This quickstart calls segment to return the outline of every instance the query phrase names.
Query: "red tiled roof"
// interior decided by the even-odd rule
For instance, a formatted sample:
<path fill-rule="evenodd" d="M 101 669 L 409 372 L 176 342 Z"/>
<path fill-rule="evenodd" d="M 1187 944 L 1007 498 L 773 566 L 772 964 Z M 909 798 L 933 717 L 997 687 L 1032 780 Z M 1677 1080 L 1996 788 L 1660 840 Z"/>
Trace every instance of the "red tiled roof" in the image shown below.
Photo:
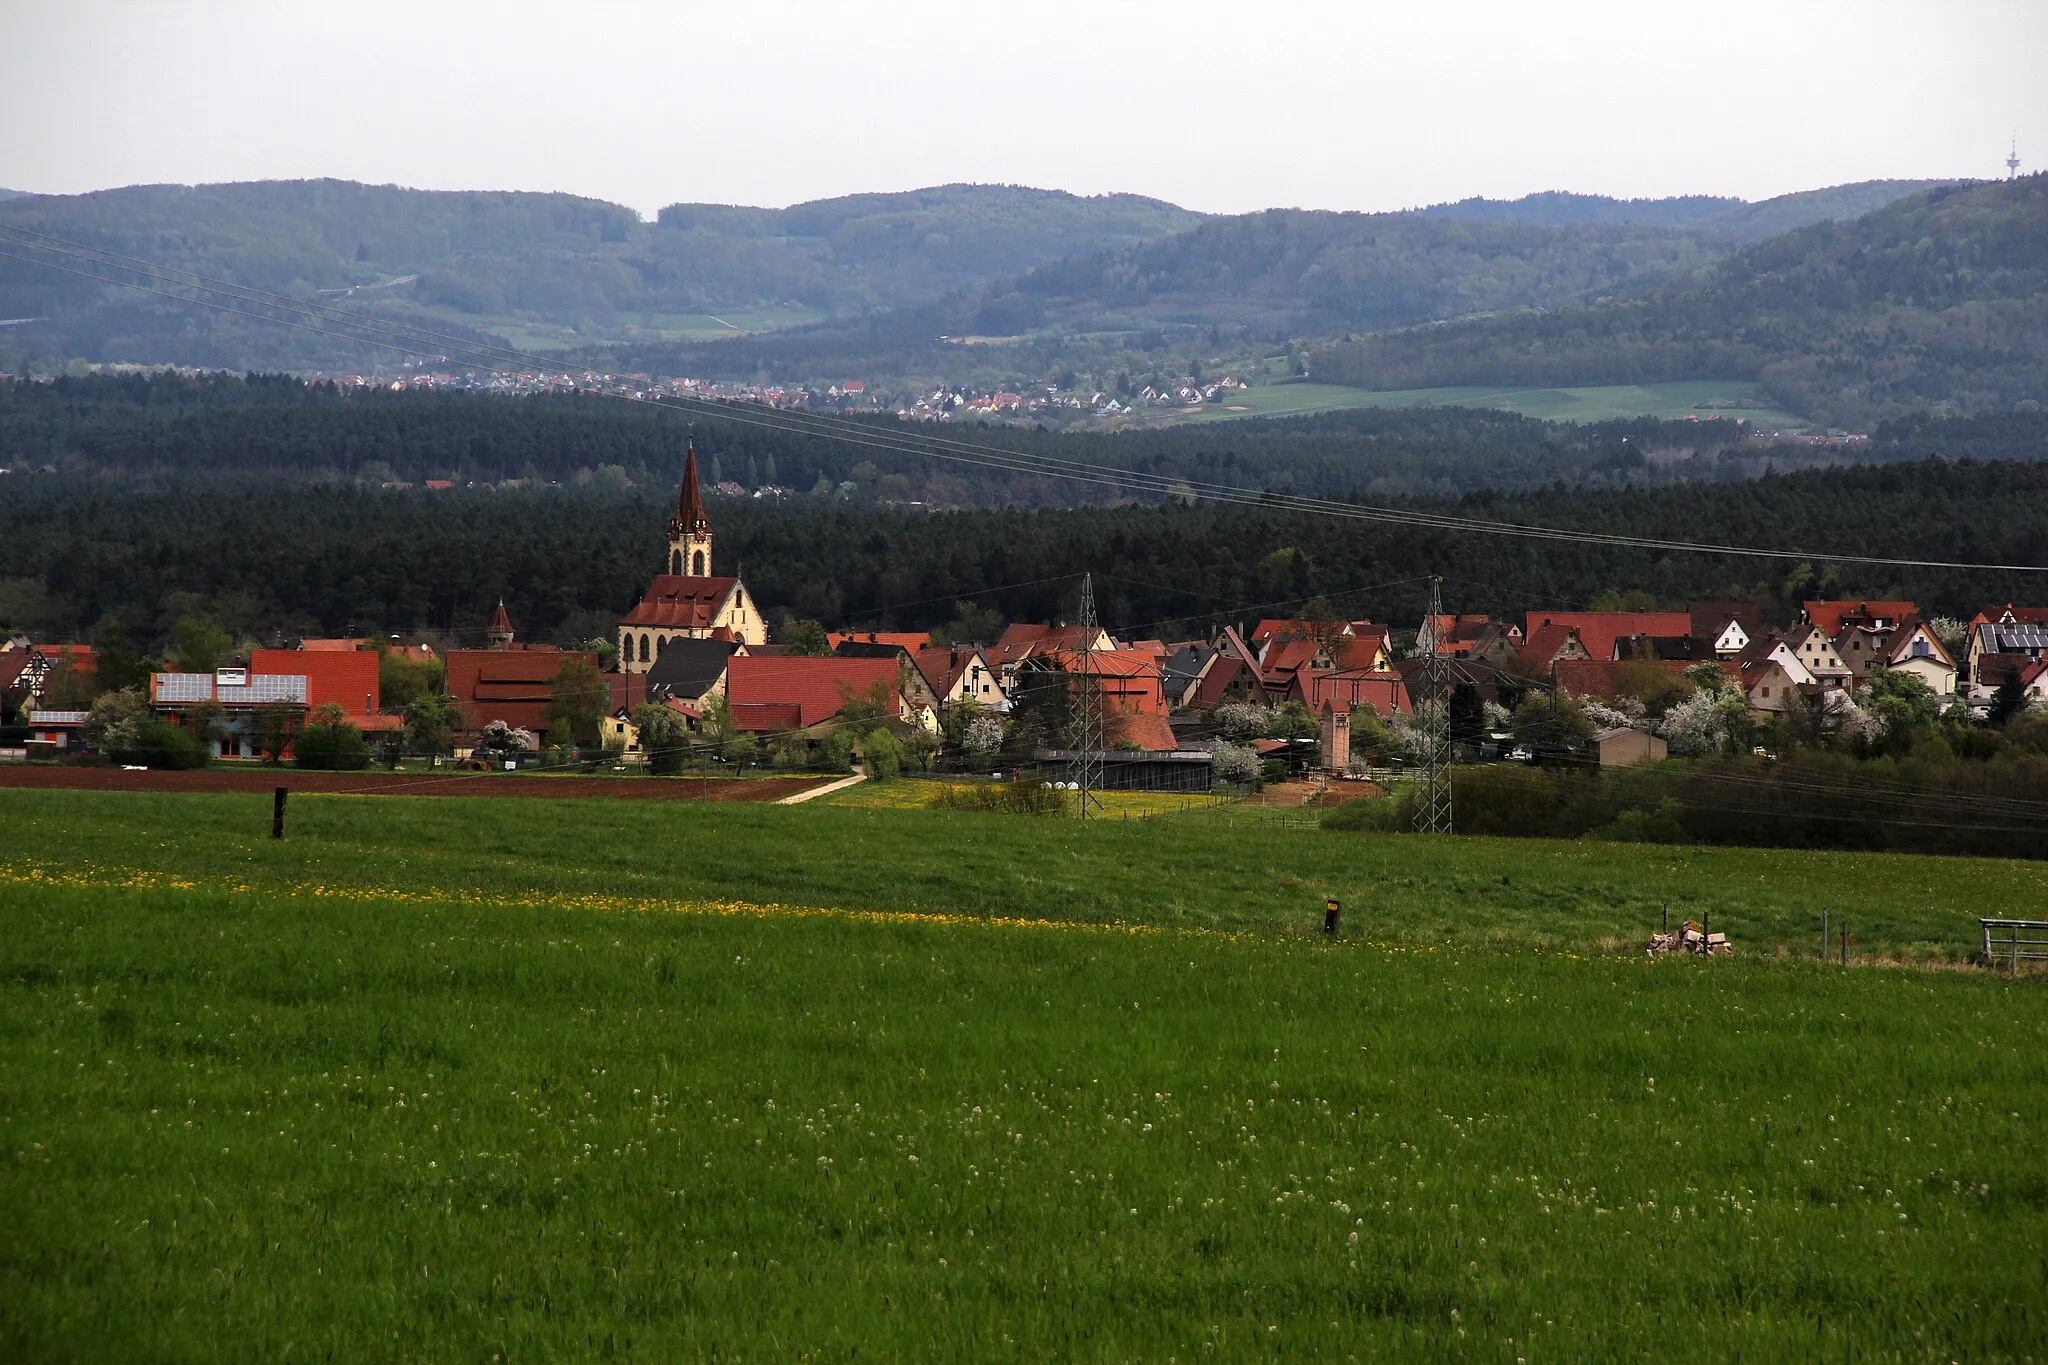
<path fill-rule="evenodd" d="M 354 652 L 366 646 L 368 642 L 366 638 L 308 638 L 302 640 L 299 649 L 308 652 Z"/>
<path fill-rule="evenodd" d="M 1692 619 L 1689 612 L 1571 612 L 1531 611 L 1526 616 L 1525 637 L 1533 644 L 1540 628 L 1548 624 L 1570 625 L 1578 629 L 1581 643 L 1594 660 L 1613 659 L 1616 639 L 1623 637 L 1645 635 L 1662 638 L 1692 635 Z"/>
<path fill-rule="evenodd" d="M 1916 604 L 1908 601 L 1811 601 L 1802 603 L 1808 621 L 1817 626 L 1831 638 L 1841 633 L 1846 618 L 1883 618 L 1896 622 L 1918 613 Z"/>
<path fill-rule="evenodd" d="M 827 635 L 829 646 L 836 650 L 841 643 L 849 642 L 898 646 L 914 653 L 930 646 L 929 632 L 832 632 Z"/>
<path fill-rule="evenodd" d="M 1675 678 L 1689 668 L 1708 662 L 1717 664 L 1725 680 L 1738 680 L 1742 675 L 1741 665 L 1735 660 L 1694 661 L 1676 660 L 1591 660 L 1560 660 L 1555 666 L 1556 682 L 1560 688 L 1576 696 L 1594 696 L 1610 701 L 1615 700 L 1623 669 L 1657 669 Z"/>
<path fill-rule="evenodd" d="M 804 728 L 836 715 L 846 702 L 845 689 L 863 694 L 878 681 L 887 681 L 893 699 L 900 701 L 897 659 L 818 657 L 735 656 L 728 664 L 726 694 L 736 720 L 742 730 Z M 757 709 L 764 706 L 794 707 L 794 712 L 765 713 Z"/>
<path fill-rule="evenodd" d="M 983 652 L 977 648 L 947 648 L 929 647 L 918 650 L 911 655 L 913 664 L 937 697 L 944 699 L 967 669 L 978 659 L 982 659 L 985 670 L 987 665 Z"/>
<path fill-rule="evenodd" d="M 623 626 L 677 629 L 708 629 L 733 590 L 737 580 L 730 577 L 703 577 L 663 574 L 655 577 L 642 601 L 620 621 Z"/>
<path fill-rule="evenodd" d="M 364 716 L 374 716 L 379 710 L 379 656 L 371 651 L 348 651 L 257 649 L 251 653 L 250 671 L 252 675 L 304 675 L 307 679 L 307 704 L 310 709 L 331 703 L 340 705 L 353 723 L 359 723 Z"/>
<path fill-rule="evenodd" d="M 1330 700 L 1353 707 L 1366 705 L 1382 716 L 1411 713 L 1412 709 L 1406 682 L 1399 673 L 1391 671 L 1351 670 L 1310 670 L 1297 675 L 1301 699 L 1313 713 L 1319 714 L 1325 701 Z"/>
<path fill-rule="evenodd" d="M 1546 624 L 1529 631 L 1519 654 L 1524 670 L 1535 675 L 1546 674 L 1553 661 L 1575 629 L 1569 625 Z"/>
<path fill-rule="evenodd" d="M 504 720 L 508 725 L 540 732 L 546 728 L 541 713 L 552 699 L 552 679 L 566 661 L 576 657 L 597 665 L 594 654 L 574 651 L 450 650 L 446 656 L 448 692 L 462 705 L 468 729 L 478 730 L 495 720 Z"/>
<path fill-rule="evenodd" d="M 1116 745 L 1134 746 L 1148 752 L 1173 752 L 1180 746 L 1166 717 L 1150 714 L 1130 714 L 1119 717 L 1113 722 Z"/>

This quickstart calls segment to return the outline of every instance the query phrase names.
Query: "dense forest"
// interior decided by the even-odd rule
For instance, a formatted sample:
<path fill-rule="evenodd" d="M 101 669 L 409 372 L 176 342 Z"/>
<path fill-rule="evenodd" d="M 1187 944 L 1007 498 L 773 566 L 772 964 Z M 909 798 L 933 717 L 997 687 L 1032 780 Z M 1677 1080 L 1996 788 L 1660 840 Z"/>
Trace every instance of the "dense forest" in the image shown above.
<path fill-rule="evenodd" d="M 1263 490 L 1415 497 L 1540 486 L 1607 487 L 1732 480 L 1849 460 L 1883 462 L 1929 458 L 2030 459 L 2048 457 L 2048 415 L 2010 413 L 1972 420 L 1901 419 L 1862 443 L 1827 445 L 1746 439 L 1739 423 L 1632 419 L 1588 425 L 1549 423 L 1497 410 L 1359 409 L 1304 417 L 1111 432 L 1049 432 L 1010 426 L 930 428 L 881 416 L 839 426 L 852 440 L 803 435 L 760 424 L 781 420 L 756 406 L 676 411 L 597 396 L 509 398 L 451 393 L 344 390 L 283 377 L 132 375 L 0 384 L 0 467 L 112 475 L 234 474 L 261 479 L 361 480 L 376 483 L 531 481 L 657 490 L 674 487 L 687 443 L 695 440 L 711 478 L 754 490 L 768 484 L 821 500 L 969 506 L 1051 506 L 1157 496 L 1115 482 L 1118 472 Z M 1113 476 L 1106 484 L 1081 483 L 915 452 L 932 437 L 1013 453 L 1070 461 Z"/>
<path fill-rule="evenodd" d="M 1074 612 L 1081 572 L 1092 572 L 1105 623 L 1133 636 L 1192 634 L 1292 609 L 1318 595 L 1344 613 L 1412 626 L 1423 607 L 1425 574 L 1444 575 L 1447 605 L 1458 611 L 1516 612 L 1535 607 L 1584 607 L 1629 592 L 1672 605 L 1691 599 L 1754 599 L 1783 610 L 1807 595 L 1912 598 L 1926 610 L 1966 616 L 1988 601 L 2048 602 L 2041 574 L 1861 567 L 1827 562 L 1828 553 L 2048 565 L 2048 465 L 1929 461 L 1876 468 L 1823 470 L 1738 484 L 1604 492 L 1481 493 L 1417 506 L 1478 518 L 1799 551 L 1811 558 L 1788 560 L 1614 548 L 1382 525 L 1258 506 L 1214 505 L 938 512 L 812 500 L 712 499 L 719 568 L 741 570 L 765 611 L 819 619 L 831 627 L 916 628 L 944 624 L 966 609 L 969 620 L 1058 618 Z M 146 648 L 183 616 L 210 617 L 242 638 L 390 631 L 438 631 L 443 642 L 476 643 L 492 605 L 502 596 L 526 639 L 566 641 L 605 635 L 655 571 L 673 495 L 668 486 L 411 490 L 190 478 L 121 480 L 63 475 L 0 481 L 0 625 L 49 638 L 118 632 Z"/>
<path fill-rule="evenodd" d="M 1633 383 L 1689 378 L 1757 377 L 1783 406 L 1833 424 L 1855 427 L 1916 408 L 1977 413 L 2048 401 L 2048 174 L 2013 181 L 1927 190 L 1850 222 L 1816 224 L 1740 252 L 1705 272 L 1679 277 L 1648 297 L 1482 318 L 1352 339 L 1317 352 L 1313 364 L 1318 379 L 1384 389 L 1479 383 L 1542 386 Z"/>

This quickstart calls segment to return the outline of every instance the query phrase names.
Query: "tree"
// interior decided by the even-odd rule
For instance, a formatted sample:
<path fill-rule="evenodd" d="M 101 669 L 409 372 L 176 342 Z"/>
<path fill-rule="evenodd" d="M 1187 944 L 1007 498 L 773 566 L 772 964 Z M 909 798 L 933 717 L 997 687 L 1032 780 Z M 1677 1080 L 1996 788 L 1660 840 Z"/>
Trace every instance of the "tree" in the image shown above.
<path fill-rule="evenodd" d="M 149 717 L 148 703 L 140 690 L 131 688 L 103 693 L 88 711 L 84 727 L 85 738 L 97 751 L 111 753 L 132 747 L 140 727 Z"/>
<path fill-rule="evenodd" d="M 878 727 L 867 732 L 860 741 L 861 751 L 871 776 L 877 780 L 886 780 L 901 775 L 907 757 L 905 748 L 899 739 L 886 728 Z"/>
<path fill-rule="evenodd" d="M 1258 751 L 1249 745 L 1218 742 L 1212 749 L 1212 774 L 1215 781 L 1236 786 L 1246 786 L 1259 781 L 1261 766 Z"/>
<path fill-rule="evenodd" d="M 642 703 L 633 710 L 631 719 L 638 732 L 640 747 L 647 757 L 649 771 L 655 775 L 671 775 L 682 772 L 689 756 L 689 737 L 684 717 L 667 706 L 655 703 Z"/>
<path fill-rule="evenodd" d="M 294 742 L 294 762 L 298 768 L 311 770 L 359 770 L 368 766 L 372 756 L 370 746 L 361 731 L 347 720 L 339 707 L 328 705 L 316 709 L 309 723 L 301 729 Z"/>
<path fill-rule="evenodd" d="M 897 719 L 899 715 L 897 685 L 886 678 L 878 678 L 866 688 L 857 691 L 849 684 L 842 682 L 838 686 L 843 701 L 837 715 L 841 720 L 857 726 L 876 721 Z"/>
<path fill-rule="evenodd" d="M 1872 674 L 1862 690 L 1860 704 L 1876 723 L 1886 747 L 1894 752 L 1905 752 L 1915 740 L 1931 732 L 1941 713 L 1940 699 L 1923 679 L 1913 673 L 1881 668 Z"/>
<path fill-rule="evenodd" d="M 205 701 L 187 707 L 183 717 L 185 729 L 208 747 L 209 751 L 230 735 L 227 711 L 219 702 Z"/>
<path fill-rule="evenodd" d="M 204 767 L 210 762 L 211 752 L 205 741 L 183 728 L 160 719 L 145 718 L 135 728 L 128 739 L 110 750 L 110 756 L 123 764 L 138 764 L 152 768 L 181 770 Z"/>
<path fill-rule="evenodd" d="M 441 756 L 452 752 L 454 731 L 460 727 L 462 717 L 459 707 L 453 698 L 437 691 L 418 693 L 405 707 L 404 741 L 406 750 L 416 755 Z"/>
<path fill-rule="evenodd" d="M 1296 701 L 1287 703 L 1274 713 L 1267 732 L 1269 737 L 1285 739 L 1312 739 L 1320 736 L 1320 721 L 1312 714 L 1304 703 Z"/>
<path fill-rule="evenodd" d="M 211 673 L 232 658 L 233 640 L 212 620 L 188 615 L 180 617 L 170 630 L 170 651 L 180 671 L 191 673 Z"/>
<path fill-rule="evenodd" d="M 816 619 L 790 619 L 778 632 L 778 642 L 785 646 L 785 654 L 798 657 L 830 657 L 832 648 L 824 627 Z"/>
<path fill-rule="evenodd" d="M 305 721 L 305 711 L 301 705 L 286 701 L 263 703 L 253 710 L 251 720 L 251 735 L 258 752 L 266 762 L 275 765 L 281 763 L 285 752 L 291 748 Z"/>
<path fill-rule="evenodd" d="M 1559 748 L 1575 748 L 1591 737 L 1594 728 L 1578 700 L 1562 692 L 1531 691 L 1516 709 L 1514 726 L 1517 739 L 1527 745 Z"/>
<path fill-rule="evenodd" d="M 392 649 L 380 644 L 378 648 L 379 660 L 379 692 L 382 705 L 388 711 L 408 715 L 413 703 L 421 697 L 440 694 L 445 686 L 445 663 L 439 658 L 414 659 L 402 650 Z"/>
<path fill-rule="evenodd" d="M 559 732 L 575 745 L 596 745 L 610 698 L 610 685 L 590 659 L 573 654 L 566 656 L 551 680 L 551 699 L 543 709 L 542 718 L 552 736 Z"/>

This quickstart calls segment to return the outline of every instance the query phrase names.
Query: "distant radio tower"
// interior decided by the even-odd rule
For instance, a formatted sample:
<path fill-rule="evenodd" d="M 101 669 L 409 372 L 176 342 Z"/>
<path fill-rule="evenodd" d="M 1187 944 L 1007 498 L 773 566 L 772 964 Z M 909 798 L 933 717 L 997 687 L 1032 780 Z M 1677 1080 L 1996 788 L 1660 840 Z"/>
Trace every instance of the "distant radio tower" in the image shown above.
<path fill-rule="evenodd" d="M 2017 155 L 2015 134 L 2005 163 L 2008 168 L 2008 176 L 2009 180 L 2016 178 L 2017 171 L 2021 163 Z"/>

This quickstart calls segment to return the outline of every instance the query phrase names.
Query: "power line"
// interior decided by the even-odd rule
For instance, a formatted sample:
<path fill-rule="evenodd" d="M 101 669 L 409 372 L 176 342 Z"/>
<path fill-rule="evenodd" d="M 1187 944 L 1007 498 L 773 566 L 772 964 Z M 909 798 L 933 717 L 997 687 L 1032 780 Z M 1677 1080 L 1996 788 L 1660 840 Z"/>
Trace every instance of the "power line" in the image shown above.
<path fill-rule="evenodd" d="M 1121 489 L 1136 488 L 1165 497 L 1178 496 L 1416 528 L 1652 551 L 1862 564 L 1885 567 L 2031 573 L 2048 572 L 2048 565 L 1985 563 L 1848 554 L 1683 541 L 1508 522 L 1255 490 L 1206 481 L 1088 465 L 1071 460 L 930 435 L 882 435 L 873 427 L 844 418 L 766 408 L 744 413 L 731 404 L 692 398 L 664 399 L 579 384 L 576 391 L 673 410 L 707 410 L 728 421 L 879 449 Z M 334 326 L 368 334 L 343 339 L 415 353 L 438 350 L 485 371 L 511 375 L 535 369 L 534 356 L 321 305 L 308 305 L 280 294 L 218 280 L 25 229 L 0 227 L 0 240 L 100 266 L 100 271 L 77 269 L 41 259 L 0 252 L 5 257 L 284 326 L 319 332 Z M 233 300 L 296 315 L 301 321 L 270 317 L 206 297 L 189 298 L 173 289 L 212 291 Z M 101 273 L 108 268 L 133 270 L 158 286 Z M 517 361 L 522 370 L 507 369 L 506 360 Z"/>

